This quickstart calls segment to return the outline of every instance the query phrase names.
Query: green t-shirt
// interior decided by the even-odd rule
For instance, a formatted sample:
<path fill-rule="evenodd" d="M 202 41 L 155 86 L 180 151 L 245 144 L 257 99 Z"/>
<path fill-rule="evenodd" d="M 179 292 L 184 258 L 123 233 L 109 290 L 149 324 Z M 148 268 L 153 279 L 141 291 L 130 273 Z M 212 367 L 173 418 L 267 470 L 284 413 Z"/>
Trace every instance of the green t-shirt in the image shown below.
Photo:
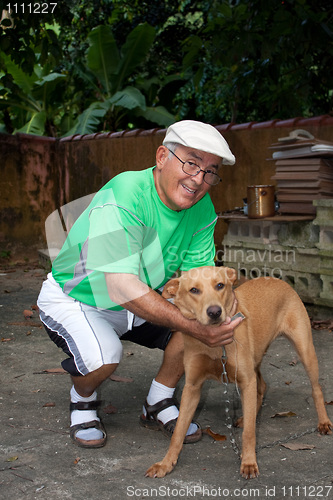
<path fill-rule="evenodd" d="M 161 201 L 156 190 L 153 175 L 153 167 L 146 170 L 122 173 L 112 179 L 96 194 L 88 207 L 75 222 L 59 254 L 53 264 L 52 272 L 53 276 L 67 294 L 84 303 L 106 309 L 123 309 L 109 299 L 104 273 L 127 273 L 136 275 L 153 289 L 157 289 L 164 285 L 178 269 L 185 271 L 195 267 L 214 264 L 215 249 L 213 235 L 217 217 L 208 193 L 192 207 L 178 212 L 170 209 Z"/>

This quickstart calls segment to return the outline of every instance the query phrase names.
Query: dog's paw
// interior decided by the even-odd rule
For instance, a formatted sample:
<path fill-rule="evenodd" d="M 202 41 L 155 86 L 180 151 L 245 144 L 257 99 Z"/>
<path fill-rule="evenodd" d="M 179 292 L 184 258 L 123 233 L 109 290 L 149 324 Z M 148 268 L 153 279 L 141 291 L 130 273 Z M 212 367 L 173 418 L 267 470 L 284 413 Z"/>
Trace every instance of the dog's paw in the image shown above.
<path fill-rule="evenodd" d="M 320 433 L 321 434 L 332 434 L 332 430 L 333 426 L 332 422 L 329 420 L 330 421 L 323 422 L 318 424 L 318 430 Z"/>
<path fill-rule="evenodd" d="M 243 428 L 243 416 L 239 417 L 241 418 L 238 418 L 234 425 L 234 427 L 241 428 Z"/>
<path fill-rule="evenodd" d="M 255 478 L 259 476 L 259 470 L 258 466 L 256 462 L 252 464 L 246 464 L 242 462 L 240 470 L 240 472 L 243 478 L 248 479 L 250 479 Z"/>
<path fill-rule="evenodd" d="M 156 478 L 160 478 L 164 477 L 173 470 L 174 466 L 172 464 L 168 465 L 162 463 L 164 462 L 158 462 L 153 465 L 146 471 L 145 476 L 146 477 Z"/>

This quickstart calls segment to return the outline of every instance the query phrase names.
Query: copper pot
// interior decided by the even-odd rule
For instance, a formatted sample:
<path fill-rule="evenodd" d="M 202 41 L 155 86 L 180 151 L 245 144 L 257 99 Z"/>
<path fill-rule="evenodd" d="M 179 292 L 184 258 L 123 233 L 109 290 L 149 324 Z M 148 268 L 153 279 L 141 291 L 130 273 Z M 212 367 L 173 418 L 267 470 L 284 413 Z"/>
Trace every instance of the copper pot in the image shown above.
<path fill-rule="evenodd" d="M 275 212 L 275 186 L 271 185 L 254 185 L 247 187 L 247 195 L 248 217 L 251 218 L 261 218 L 274 216 Z"/>

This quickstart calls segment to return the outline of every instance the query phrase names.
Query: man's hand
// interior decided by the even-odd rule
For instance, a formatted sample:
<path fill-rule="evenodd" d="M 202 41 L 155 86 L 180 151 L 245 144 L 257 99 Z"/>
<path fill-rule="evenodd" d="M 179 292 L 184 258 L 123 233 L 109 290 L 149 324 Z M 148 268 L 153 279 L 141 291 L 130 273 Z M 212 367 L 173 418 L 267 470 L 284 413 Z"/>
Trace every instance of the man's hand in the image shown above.
<path fill-rule="evenodd" d="M 224 345 L 230 344 L 233 340 L 234 330 L 243 320 L 243 318 L 236 318 L 233 322 L 229 316 L 225 322 L 218 326 L 205 326 L 195 321 L 193 325 L 192 333 L 189 332 L 190 335 L 196 338 L 205 344 L 210 347 L 218 347 Z"/>

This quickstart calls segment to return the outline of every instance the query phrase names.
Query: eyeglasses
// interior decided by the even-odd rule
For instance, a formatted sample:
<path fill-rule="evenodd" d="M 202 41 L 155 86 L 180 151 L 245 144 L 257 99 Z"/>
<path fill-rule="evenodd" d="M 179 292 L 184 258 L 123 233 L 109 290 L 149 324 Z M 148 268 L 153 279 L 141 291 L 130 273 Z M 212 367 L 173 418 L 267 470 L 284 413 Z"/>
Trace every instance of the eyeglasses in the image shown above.
<path fill-rule="evenodd" d="M 215 185 L 219 184 L 222 180 L 214 171 L 210 170 L 204 170 L 194 163 L 190 161 L 182 161 L 172 150 L 168 149 L 170 153 L 176 157 L 182 164 L 182 169 L 185 174 L 192 176 L 197 176 L 200 172 L 204 172 L 203 180 L 210 185 Z"/>

